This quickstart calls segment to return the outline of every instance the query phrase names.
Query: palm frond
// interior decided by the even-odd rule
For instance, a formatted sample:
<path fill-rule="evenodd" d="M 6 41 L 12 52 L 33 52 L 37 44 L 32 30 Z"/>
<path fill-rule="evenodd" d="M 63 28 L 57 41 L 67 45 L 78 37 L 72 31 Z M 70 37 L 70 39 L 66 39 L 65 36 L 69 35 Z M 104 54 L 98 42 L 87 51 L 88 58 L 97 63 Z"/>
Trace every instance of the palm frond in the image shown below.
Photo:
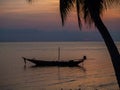
<path fill-rule="evenodd" d="M 100 15 L 102 13 L 103 9 L 103 0 L 84 0 L 83 10 L 84 18 L 86 22 L 93 22 L 94 18 L 91 16 L 98 14 L 96 15 Z"/>
<path fill-rule="evenodd" d="M 73 7 L 75 2 L 76 6 L 76 7 L 78 22 L 78 23 L 80 30 L 82 25 L 81 20 L 81 16 L 80 16 L 82 12 L 82 14 L 86 23 L 88 23 L 90 26 L 93 22 L 94 24 L 94 17 L 95 15 L 99 15 L 100 16 L 104 10 L 105 10 L 114 4 L 120 5 L 120 0 L 60 0 L 60 12 L 62 21 L 62 25 L 64 25 L 65 21 L 67 17 L 67 16 Z"/>
<path fill-rule="evenodd" d="M 104 2 L 108 8 L 109 7 L 116 5 L 120 5 L 120 0 L 104 0 Z"/>
<path fill-rule="evenodd" d="M 67 16 L 71 10 L 71 8 L 75 5 L 73 5 L 75 0 L 60 0 L 60 12 L 62 21 L 62 25 L 64 25 L 65 21 Z"/>
<path fill-rule="evenodd" d="M 77 13 L 78 23 L 80 30 L 82 25 L 81 22 L 80 16 L 80 12 L 81 6 L 80 8 L 81 3 L 80 5 L 81 1 L 82 0 L 76 0 L 76 5 Z"/>

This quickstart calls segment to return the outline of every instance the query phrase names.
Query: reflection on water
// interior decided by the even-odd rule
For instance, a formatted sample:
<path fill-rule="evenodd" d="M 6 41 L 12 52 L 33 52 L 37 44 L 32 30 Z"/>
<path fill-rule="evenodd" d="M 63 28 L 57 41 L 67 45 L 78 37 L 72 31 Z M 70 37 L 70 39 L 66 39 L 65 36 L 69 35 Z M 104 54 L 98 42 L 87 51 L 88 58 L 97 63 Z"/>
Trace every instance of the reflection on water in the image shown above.
<path fill-rule="evenodd" d="M 37 81 L 36 80 L 34 81 L 33 79 L 32 83 L 36 83 L 38 81 L 40 83 L 38 84 L 42 86 L 42 88 L 51 88 L 55 87 L 54 88 L 56 87 L 56 89 L 61 87 L 62 88 L 61 84 L 62 85 L 68 87 L 69 87 L 68 84 L 71 83 L 75 82 L 76 81 L 80 78 L 84 78 L 85 76 L 84 77 L 85 73 L 85 68 L 83 67 L 26 67 L 26 71 L 27 70 L 31 69 L 36 71 L 39 70 L 39 73 L 36 74 L 40 76 L 36 77 L 39 78 L 39 81 L 37 78 Z M 75 75 L 75 74 L 77 71 L 78 73 Z"/>
<path fill-rule="evenodd" d="M 93 90 L 96 88 L 102 90 L 118 90 L 118 87 L 114 72 L 107 49 L 105 48 L 104 43 L 100 42 L 50 42 L 43 42 L 39 43 L 33 42 L 35 43 L 0 43 L 0 89 L 3 90 L 34 90 L 32 89 L 39 90 L 61 90 L 62 87 L 63 89 L 64 90 L 74 89 L 73 90 L 80 88 L 83 90 Z M 33 67 L 34 64 L 29 63 L 28 62 L 26 66 L 24 66 L 24 62 L 22 58 L 20 57 L 26 56 L 24 57 L 32 58 L 34 57 L 38 59 L 49 60 L 57 60 L 58 48 L 59 45 L 61 48 L 61 59 L 64 60 L 79 58 L 82 58 L 84 54 L 85 55 L 89 58 L 84 62 L 84 66 L 82 67 Z M 120 47 L 120 43 L 117 43 L 118 47 Z"/>

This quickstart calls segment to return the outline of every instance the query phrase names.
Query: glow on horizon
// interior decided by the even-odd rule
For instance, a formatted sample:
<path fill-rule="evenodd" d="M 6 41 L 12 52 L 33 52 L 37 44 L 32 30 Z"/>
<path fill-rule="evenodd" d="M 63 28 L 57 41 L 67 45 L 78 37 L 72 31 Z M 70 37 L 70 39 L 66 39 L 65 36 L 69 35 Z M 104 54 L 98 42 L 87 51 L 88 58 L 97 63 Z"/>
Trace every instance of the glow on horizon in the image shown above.
<path fill-rule="evenodd" d="M 21 14 L 19 13 L 26 14 L 33 14 L 36 13 L 34 14 L 43 13 L 55 13 L 57 9 L 59 6 L 57 0 L 51 0 L 53 1 L 47 0 L 42 1 L 40 0 L 32 0 L 35 2 L 31 3 L 26 2 L 26 0 L 22 1 L 18 1 L 12 2 L 10 1 L 0 4 L 1 12 L 0 13 L 14 13 L 18 14 L 16 13 Z"/>
<path fill-rule="evenodd" d="M 117 19 L 115 18 L 120 19 L 120 7 L 115 7 L 117 8 L 111 8 L 105 11 L 103 15 L 104 18 L 107 19 Z"/>

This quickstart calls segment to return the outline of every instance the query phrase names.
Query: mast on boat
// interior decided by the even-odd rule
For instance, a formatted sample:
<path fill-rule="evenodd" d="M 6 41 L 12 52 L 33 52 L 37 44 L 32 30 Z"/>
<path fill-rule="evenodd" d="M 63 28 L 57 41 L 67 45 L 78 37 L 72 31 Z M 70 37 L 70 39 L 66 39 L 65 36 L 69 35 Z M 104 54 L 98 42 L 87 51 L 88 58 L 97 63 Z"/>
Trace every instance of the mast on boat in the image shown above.
<path fill-rule="evenodd" d="M 58 47 L 58 61 L 60 61 L 60 47 Z"/>

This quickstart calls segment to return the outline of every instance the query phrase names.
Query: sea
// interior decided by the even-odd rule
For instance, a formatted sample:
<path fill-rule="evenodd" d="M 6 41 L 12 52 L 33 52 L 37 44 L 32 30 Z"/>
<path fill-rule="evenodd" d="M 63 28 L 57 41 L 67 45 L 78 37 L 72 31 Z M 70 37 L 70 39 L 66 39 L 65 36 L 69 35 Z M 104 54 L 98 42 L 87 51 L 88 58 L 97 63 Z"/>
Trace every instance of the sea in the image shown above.
<path fill-rule="evenodd" d="M 4 43 L 0 42 L 0 90 L 119 90 L 119 89 L 116 78 L 111 60 L 109 54 L 105 45 L 104 42 L 6 42 Z M 22 57 L 33 58 L 43 60 L 49 60 L 53 61 L 54 60 L 58 60 L 58 49 L 60 46 L 60 60 L 65 60 L 80 59 L 84 57 L 82 56 L 87 56 L 87 60 L 83 63 L 78 66 L 80 67 L 59 67 L 55 66 L 47 67 L 35 67 L 35 65 L 29 62 L 27 62 L 26 67 L 22 58 Z M 116 42 L 116 44 L 120 52 L 120 42 Z"/>

